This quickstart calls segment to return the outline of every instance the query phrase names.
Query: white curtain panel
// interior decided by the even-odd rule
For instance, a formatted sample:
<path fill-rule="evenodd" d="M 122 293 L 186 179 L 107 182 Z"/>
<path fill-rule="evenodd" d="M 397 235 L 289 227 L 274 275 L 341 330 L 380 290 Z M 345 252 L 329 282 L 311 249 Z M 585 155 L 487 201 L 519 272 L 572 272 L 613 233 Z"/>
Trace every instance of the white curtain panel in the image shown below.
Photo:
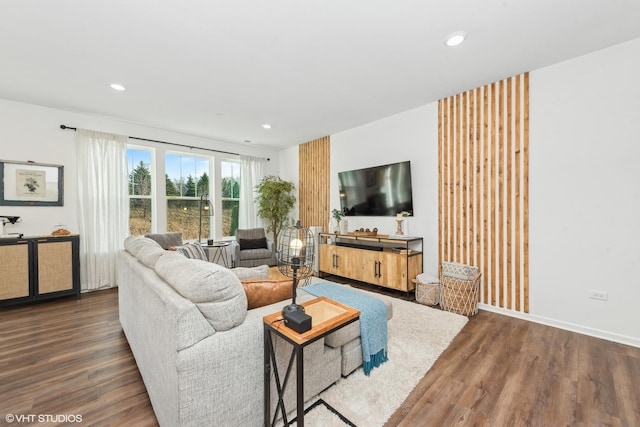
<path fill-rule="evenodd" d="M 255 186 L 258 185 L 264 176 L 264 172 L 266 159 L 247 156 L 241 156 L 241 181 L 240 190 L 239 213 L 238 225 L 242 229 L 264 227 L 263 220 L 257 217 L 257 209 L 255 201 L 256 194 L 255 191 Z"/>
<path fill-rule="evenodd" d="M 128 137 L 77 128 L 76 137 L 77 167 L 80 245 L 81 287 L 84 291 L 116 286 L 116 260 L 118 251 L 123 247 L 123 243 L 129 232 L 128 174 L 126 154 Z"/>

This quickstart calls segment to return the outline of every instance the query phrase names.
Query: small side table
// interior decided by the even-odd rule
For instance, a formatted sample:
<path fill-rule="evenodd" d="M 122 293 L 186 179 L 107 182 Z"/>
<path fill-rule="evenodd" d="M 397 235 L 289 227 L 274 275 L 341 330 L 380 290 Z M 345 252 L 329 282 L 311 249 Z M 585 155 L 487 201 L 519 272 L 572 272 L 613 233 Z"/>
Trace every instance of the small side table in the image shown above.
<path fill-rule="evenodd" d="M 217 263 L 215 262 L 222 261 L 225 268 L 229 268 L 229 266 L 226 247 L 230 246 L 230 242 L 226 241 L 218 241 L 211 244 L 212 245 L 206 244 L 202 244 L 203 249 L 207 250 L 212 250 L 214 251 L 212 259 L 212 262 Z"/>
<path fill-rule="evenodd" d="M 297 411 L 296 418 L 290 422 L 297 421 L 299 427 L 304 427 L 304 347 L 321 338 L 359 319 L 360 311 L 325 297 L 319 297 L 301 304 L 305 308 L 305 312 L 312 317 L 312 328 L 308 331 L 300 334 L 284 325 L 282 314 L 278 312 L 263 317 L 264 335 L 264 426 L 274 426 L 279 412 L 281 411 L 285 426 L 289 425 L 284 404 L 284 394 L 295 357 L 296 365 Z M 288 368 L 281 383 L 271 334 L 276 334 L 293 345 L 292 353 L 287 364 Z M 270 381 L 272 367 L 278 394 L 278 401 L 274 415 L 272 420 L 270 414 L 271 407 L 270 400 Z"/>

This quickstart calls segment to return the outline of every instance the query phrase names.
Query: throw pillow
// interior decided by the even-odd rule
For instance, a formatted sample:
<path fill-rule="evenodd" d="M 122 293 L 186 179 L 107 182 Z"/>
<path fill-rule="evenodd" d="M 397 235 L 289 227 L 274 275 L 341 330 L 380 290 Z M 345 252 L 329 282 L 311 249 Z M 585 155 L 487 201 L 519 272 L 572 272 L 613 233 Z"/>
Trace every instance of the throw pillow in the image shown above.
<path fill-rule="evenodd" d="M 255 279 L 267 279 L 270 275 L 269 266 L 265 264 L 266 265 L 262 265 L 254 267 L 240 267 L 232 268 L 231 270 L 240 280 Z"/>
<path fill-rule="evenodd" d="M 201 245 L 198 243 L 189 243 L 184 245 L 171 247 L 170 250 L 174 250 L 182 254 L 186 257 L 192 259 L 197 259 L 201 260 L 208 261 L 208 257 Z"/>
<path fill-rule="evenodd" d="M 195 259 L 188 259 L 176 252 L 166 251 L 160 258 L 155 266 L 155 272 L 161 277 L 181 295 L 195 304 L 203 315 L 217 331 L 225 331 L 241 324 L 245 319 L 247 312 L 247 301 L 245 293 L 239 279 L 227 269 L 217 264 Z"/>
<path fill-rule="evenodd" d="M 253 249 L 259 249 L 263 248 L 268 249 L 267 238 L 260 238 L 256 239 L 239 239 L 240 250 Z"/>
<path fill-rule="evenodd" d="M 292 294 L 293 280 L 269 280 L 257 279 L 255 280 L 243 280 L 242 284 L 244 288 L 247 299 L 248 309 L 256 308 L 272 304 L 281 301 L 287 300 L 292 298 Z"/>

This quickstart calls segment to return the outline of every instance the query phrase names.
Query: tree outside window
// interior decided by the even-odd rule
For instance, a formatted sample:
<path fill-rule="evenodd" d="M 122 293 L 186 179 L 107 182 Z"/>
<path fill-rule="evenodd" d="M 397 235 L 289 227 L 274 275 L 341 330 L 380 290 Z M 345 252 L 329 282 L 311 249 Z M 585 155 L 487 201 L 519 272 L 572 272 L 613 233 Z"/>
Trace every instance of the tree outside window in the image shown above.
<path fill-rule="evenodd" d="M 223 160 L 221 163 L 221 177 L 222 181 L 221 185 L 222 197 L 222 232 L 223 236 L 231 236 L 235 235 L 238 225 L 239 208 L 240 186 L 240 163 L 235 161 Z"/>
<path fill-rule="evenodd" d="M 209 179 L 210 162 L 209 158 L 203 157 L 186 156 L 179 154 L 167 154 L 165 158 L 167 206 L 167 231 L 181 232 L 184 240 L 194 240 L 198 238 L 200 221 L 200 197 L 209 193 Z M 211 217 L 205 213 L 202 217 L 202 236 L 210 236 L 210 229 Z"/>
<path fill-rule="evenodd" d="M 128 170 L 130 215 L 129 220 L 130 235 L 141 235 L 151 232 L 152 196 L 153 190 L 152 171 L 153 167 L 152 162 L 152 153 L 150 149 L 135 148 L 131 147 L 127 149 L 127 158 Z"/>

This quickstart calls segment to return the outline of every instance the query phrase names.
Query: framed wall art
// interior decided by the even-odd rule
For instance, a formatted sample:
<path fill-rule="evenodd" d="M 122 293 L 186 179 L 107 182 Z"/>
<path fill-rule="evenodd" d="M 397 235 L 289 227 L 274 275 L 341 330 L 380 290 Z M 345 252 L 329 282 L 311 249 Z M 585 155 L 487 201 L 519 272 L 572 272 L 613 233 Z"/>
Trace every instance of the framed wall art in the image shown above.
<path fill-rule="evenodd" d="M 0 205 L 15 206 L 63 206 L 63 166 L 30 162 L 0 160 Z"/>

